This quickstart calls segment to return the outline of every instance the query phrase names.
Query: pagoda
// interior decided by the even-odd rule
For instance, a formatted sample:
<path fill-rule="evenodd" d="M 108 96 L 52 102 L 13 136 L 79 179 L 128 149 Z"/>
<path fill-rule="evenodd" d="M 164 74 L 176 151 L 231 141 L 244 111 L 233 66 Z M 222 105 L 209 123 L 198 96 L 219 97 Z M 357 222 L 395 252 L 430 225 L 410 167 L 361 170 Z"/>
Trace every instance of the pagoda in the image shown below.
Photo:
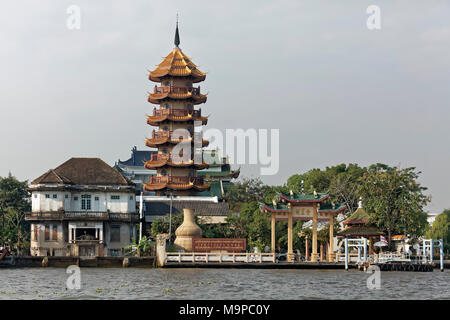
<path fill-rule="evenodd" d="M 144 185 L 144 190 L 154 192 L 158 195 L 174 194 L 179 195 L 195 195 L 199 192 L 209 190 L 210 185 L 204 182 L 204 177 L 197 177 L 197 170 L 208 168 L 208 164 L 203 161 L 202 148 L 207 146 L 209 142 L 203 139 L 201 133 L 195 131 L 195 127 L 207 124 L 208 118 L 202 115 L 201 108 L 197 109 L 193 106 L 205 103 L 207 99 L 206 95 L 201 93 L 200 86 L 194 88 L 193 84 L 205 81 L 206 73 L 200 71 L 187 55 L 179 48 L 180 40 L 177 21 L 175 36 L 175 47 L 149 75 L 149 80 L 160 84 L 159 86 L 155 85 L 153 93 L 149 94 L 147 101 L 158 106 L 153 108 L 153 113 L 146 119 L 149 125 L 155 127 L 150 138 L 146 140 L 146 146 L 158 149 L 157 153 L 151 155 L 151 159 L 144 164 L 147 169 L 156 170 L 156 176 L 152 176 L 148 183 Z"/>

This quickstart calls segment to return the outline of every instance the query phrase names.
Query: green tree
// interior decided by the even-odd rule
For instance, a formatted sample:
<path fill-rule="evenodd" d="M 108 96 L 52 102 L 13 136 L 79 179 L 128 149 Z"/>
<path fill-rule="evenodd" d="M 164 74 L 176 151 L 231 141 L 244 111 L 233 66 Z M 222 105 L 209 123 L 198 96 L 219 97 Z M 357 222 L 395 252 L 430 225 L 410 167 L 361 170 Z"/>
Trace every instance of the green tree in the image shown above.
<path fill-rule="evenodd" d="M 387 233 L 389 245 L 393 234 L 405 234 L 413 237 L 422 236 L 427 224 L 427 216 L 423 209 L 430 202 L 430 197 L 422 193 L 427 189 L 421 186 L 417 180 L 420 174 L 413 167 L 402 169 L 381 164 L 371 165 L 363 180 L 364 183 L 361 189 L 360 193 L 364 200 L 366 211 L 370 213 L 371 217 L 371 222 L 375 223 L 382 231 Z"/>
<path fill-rule="evenodd" d="M 444 244 L 444 248 L 446 252 L 450 249 L 450 209 L 446 209 L 443 213 L 437 216 L 430 230 L 426 231 L 426 237 L 432 239 L 443 239 Z"/>
<path fill-rule="evenodd" d="M 14 249 L 19 250 L 28 246 L 29 244 L 29 225 L 25 220 L 25 212 L 30 211 L 30 198 L 27 189 L 28 181 L 19 181 L 10 173 L 8 177 L 0 178 L 0 214 L 1 216 L 0 243 L 11 247 Z"/>
<path fill-rule="evenodd" d="M 168 213 L 165 217 L 161 218 L 156 218 L 152 223 L 150 233 L 152 238 L 155 239 L 158 234 L 167 233 L 171 232 L 170 243 L 173 243 L 175 239 L 175 232 L 178 227 L 182 224 L 183 220 L 183 214 L 173 214 L 171 219 Z M 170 219 L 172 224 L 170 226 Z"/>

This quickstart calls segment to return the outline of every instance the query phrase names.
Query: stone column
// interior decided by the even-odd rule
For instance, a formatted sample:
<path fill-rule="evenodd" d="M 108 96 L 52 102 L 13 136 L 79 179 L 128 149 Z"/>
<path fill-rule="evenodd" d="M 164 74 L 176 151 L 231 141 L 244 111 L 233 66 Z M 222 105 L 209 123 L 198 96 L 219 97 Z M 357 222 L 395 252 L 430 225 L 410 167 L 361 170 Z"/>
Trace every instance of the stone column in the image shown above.
<path fill-rule="evenodd" d="M 102 227 L 99 231 L 99 237 L 100 243 L 103 243 L 104 241 L 104 236 L 103 225 Z"/>
<path fill-rule="evenodd" d="M 309 251 L 309 238 L 307 235 L 305 238 L 305 260 L 308 261 L 309 261 L 309 256 L 310 258 Z"/>
<path fill-rule="evenodd" d="M 323 253 L 324 246 L 323 248 L 323 243 L 321 243 L 320 246 L 320 261 L 322 262 L 324 257 L 323 255 L 324 251 Z"/>
<path fill-rule="evenodd" d="M 288 215 L 288 245 L 287 262 L 293 262 L 294 255 L 293 252 L 293 208 L 291 208 Z"/>
<path fill-rule="evenodd" d="M 311 260 L 312 262 L 316 262 L 318 257 L 317 238 L 317 216 L 318 214 L 317 209 L 317 205 L 315 202 L 313 205 L 313 213 L 312 236 L 312 251 Z"/>
<path fill-rule="evenodd" d="M 276 214 L 272 213 L 271 222 L 271 248 L 273 253 L 275 252 L 276 248 L 276 224 L 275 215 Z"/>
<path fill-rule="evenodd" d="M 69 239 L 68 240 L 70 244 L 72 241 L 72 237 L 73 235 L 72 230 L 73 230 L 69 225 L 68 229 L 69 233 L 68 231 L 68 237 Z"/>
<path fill-rule="evenodd" d="M 157 235 L 156 246 L 156 263 L 158 267 L 162 267 L 165 265 L 166 261 L 167 254 L 166 253 L 166 243 L 167 235 L 159 234 Z"/>
<path fill-rule="evenodd" d="M 329 221 L 329 246 L 328 257 L 328 261 L 331 262 L 335 261 L 334 246 L 334 229 L 333 231 L 334 223 L 334 216 L 331 212 L 330 214 Z"/>

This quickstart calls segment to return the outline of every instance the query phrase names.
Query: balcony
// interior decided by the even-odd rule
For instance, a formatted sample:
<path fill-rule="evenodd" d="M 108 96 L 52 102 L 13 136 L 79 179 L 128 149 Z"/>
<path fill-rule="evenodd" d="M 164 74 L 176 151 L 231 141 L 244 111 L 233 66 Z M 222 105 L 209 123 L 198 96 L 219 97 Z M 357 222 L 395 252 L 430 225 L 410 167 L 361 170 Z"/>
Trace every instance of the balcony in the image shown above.
<path fill-rule="evenodd" d="M 168 161 L 170 156 L 167 152 L 167 154 L 163 154 L 157 153 L 159 154 L 151 154 L 151 158 L 150 161 L 153 162 Z"/>
<path fill-rule="evenodd" d="M 200 95 L 200 87 L 194 88 L 196 87 L 178 86 L 156 86 L 155 85 L 153 94 L 170 94 L 168 93 L 177 94 L 187 94 L 189 93 L 193 95 Z"/>
<path fill-rule="evenodd" d="M 154 108 L 153 111 L 153 117 L 163 117 L 167 116 L 186 117 L 191 114 L 193 118 L 196 118 L 201 117 L 201 109 L 197 110 L 193 110 L 191 111 L 184 109 L 176 109 L 172 108 L 164 109 L 158 109 Z"/>
<path fill-rule="evenodd" d="M 197 177 L 175 176 L 152 176 L 150 179 L 150 184 L 183 184 L 183 185 L 192 183 L 193 182 L 194 185 L 203 185 L 204 183 L 204 178 L 202 177 Z"/>
<path fill-rule="evenodd" d="M 170 142 L 177 143 L 187 140 L 191 142 L 192 138 L 196 141 L 202 141 L 203 136 L 201 132 L 194 132 L 193 134 L 187 131 L 179 131 L 183 134 L 177 133 L 175 136 L 174 131 L 157 131 L 153 130 L 151 139 L 156 140 L 170 140 Z"/>
<path fill-rule="evenodd" d="M 139 214 L 135 213 L 113 213 L 108 211 L 104 212 L 88 211 L 58 211 L 56 212 L 28 212 L 25 217 L 27 221 L 54 220 L 66 221 L 79 220 L 109 221 L 139 221 Z"/>

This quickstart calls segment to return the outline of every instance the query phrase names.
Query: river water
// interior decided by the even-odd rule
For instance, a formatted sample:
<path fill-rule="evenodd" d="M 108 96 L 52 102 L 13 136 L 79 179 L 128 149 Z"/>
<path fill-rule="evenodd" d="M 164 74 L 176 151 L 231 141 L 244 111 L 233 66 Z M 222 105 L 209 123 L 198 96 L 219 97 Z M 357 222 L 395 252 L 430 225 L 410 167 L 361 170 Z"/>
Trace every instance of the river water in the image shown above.
<path fill-rule="evenodd" d="M 365 299 L 450 299 L 450 271 L 440 272 L 436 270 L 432 272 L 381 272 L 381 289 L 367 289 L 367 280 L 370 275 L 361 271 L 327 270 L 225 269 L 150 269 L 130 268 L 126 269 L 114 268 L 81 268 L 81 289 L 67 289 L 66 282 L 69 275 L 64 268 L 26 268 L 22 269 L 0 269 L 0 299 L 206 299 Z"/>

